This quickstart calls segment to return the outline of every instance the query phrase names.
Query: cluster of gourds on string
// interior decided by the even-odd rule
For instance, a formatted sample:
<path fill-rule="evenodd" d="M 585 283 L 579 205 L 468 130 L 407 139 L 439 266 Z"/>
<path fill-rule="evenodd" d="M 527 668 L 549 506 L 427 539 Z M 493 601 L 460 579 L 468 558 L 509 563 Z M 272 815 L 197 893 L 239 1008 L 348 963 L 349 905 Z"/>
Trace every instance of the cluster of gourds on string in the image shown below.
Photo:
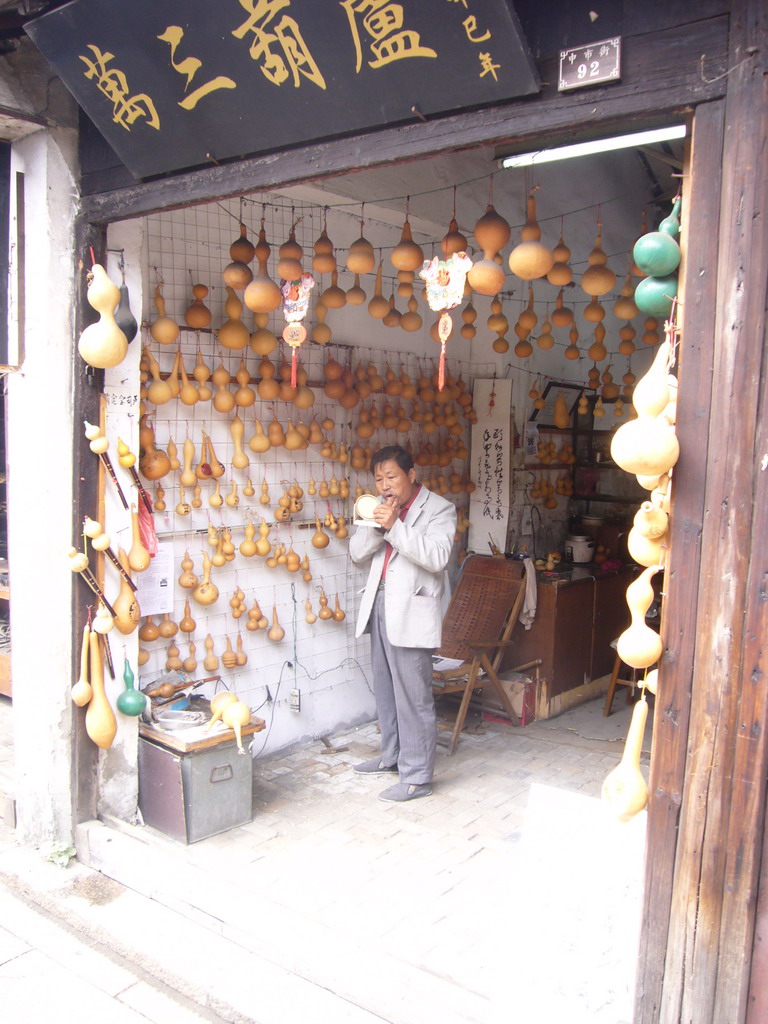
<path fill-rule="evenodd" d="M 105 554 L 121 576 L 118 596 L 110 603 L 90 568 L 90 560 L 85 550 L 79 553 L 73 546 L 69 552 L 71 570 L 80 574 L 99 600 L 96 614 L 92 620 L 90 611 L 83 635 L 80 676 L 70 692 L 75 705 L 87 708 L 85 719 L 86 732 L 95 744 L 103 749 L 110 747 L 116 734 L 117 722 L 105 692 L 103 661 L 105 657 L 112 679 L 115 675 L 108 635 L 114 628 L 124 635 L 130 635 L 138 626 L 141 614 L 131 573 L 146 571 L 150 562 L 150 555 L 141 538 L 136 507 L 132 505 L 133 542 L 129 551 L 119 548 L 116 555 L 112 549 L 110 538 L 98 522 L 86 516 L 83 526 L 84 546 L 89 542 L 94 552 Z M 136 716 L 142 713 L 146 702 L 144 696 L 134 689 L 134 677 L 127 656 L 124 661 L 123 679 L 126 688 L 116 699 L 117 710 L 126 715 Z"/>
<path fill-rule="evenodd" d="M 628 548 L 631 557 L 645 569 L 626 591 L 631 623 L 618 639 L 616 651 L 623 662 L 636 669 L 646 670 L 641 697 L 635 705 L 622 761 L 606 779 L 603 788 L 603 796 L 620 820 L 627 821 L 647 805 L 648 789 L 639 767 L 643 734 L 648 712 L 645 690 L 656 693 L 657 670 L 646 671 L 660 660 L 663 648 L 660 634 L 646 625 L 645 616 L 654 598 L 652 579 L 665 565 L 671 494 L 671 474 L 679 456 L 679 444 L 675 433 L 677 380 L 669 371 L 674 363 L 676 336 L 674 307 L 665 328 L 666 336 L 648 372 L 636 385 L 633 396 L 637 418 L 622 425 L 611 440 L 611 456 L 618 466 L 635 475 L 641 486 L 650 491 L 649 499 L 641 504 L 628 537 Z"/>

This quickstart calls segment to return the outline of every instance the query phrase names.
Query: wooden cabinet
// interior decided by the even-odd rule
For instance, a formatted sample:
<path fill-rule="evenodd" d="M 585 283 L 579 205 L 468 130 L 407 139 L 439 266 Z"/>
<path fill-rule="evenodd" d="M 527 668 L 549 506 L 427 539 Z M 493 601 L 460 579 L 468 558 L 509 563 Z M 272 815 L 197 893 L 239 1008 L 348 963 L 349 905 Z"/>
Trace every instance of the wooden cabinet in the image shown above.
<path fill-rule="evenodd" d="M 542 659 L 540 671 L 544 680 L 547 700 L 610 673 L 616 652 L 609 645 L 629 625 L 630 617 L 625 597 L 626 588 L 634 577 L 634 572 L 628 569 L 619 573 L 587 577 L 575 580 L 547 581 L 539 580 L 538 585 L 536 618 L 530 630 L 519 629 L 515 636 L 515 646 L 505 659 L 503 666 L 508 667 L 538 658 Z"/>

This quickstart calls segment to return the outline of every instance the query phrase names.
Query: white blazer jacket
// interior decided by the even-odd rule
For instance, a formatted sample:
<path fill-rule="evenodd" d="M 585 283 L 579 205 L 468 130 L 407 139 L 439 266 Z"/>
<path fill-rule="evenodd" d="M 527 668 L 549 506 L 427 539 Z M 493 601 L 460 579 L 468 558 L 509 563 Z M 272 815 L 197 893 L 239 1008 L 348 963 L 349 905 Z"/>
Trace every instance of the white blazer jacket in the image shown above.
<path fill-rule="evenodd" d="M 357 620 L 356 637 L 369 630 L 369 619 L 381 577 L 387 541 L 392 545 L 393 551 L 388 564 L 384 594 L 387 632 L 390 643 L 396 646 L 436 649 L 440 646 L 443 609 L 443 595 L 446 589 L 445 573 L 454 541 L 456 526 L 456 510 L 452 503 L 422 486 L 402 522 L 398 519 L 387 533 L 378 527 L 360 526 L 350 538 L 349 551 L 353 562 L 360 563 L 370 560 L 370 569 Z"/>

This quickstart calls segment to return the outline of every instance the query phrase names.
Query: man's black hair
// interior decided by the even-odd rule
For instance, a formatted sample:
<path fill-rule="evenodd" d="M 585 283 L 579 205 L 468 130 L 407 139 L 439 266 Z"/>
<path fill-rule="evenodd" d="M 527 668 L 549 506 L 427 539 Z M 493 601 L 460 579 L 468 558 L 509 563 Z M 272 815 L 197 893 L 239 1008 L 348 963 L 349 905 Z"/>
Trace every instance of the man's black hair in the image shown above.
<path fill-rule="evenodd" d="M 384 462 L 391 461 L 395 461 L 399 467 L 407 474 L 414 466 L 414 462 L 410 453 L 404 447 L 395 444 L 383 447 L 376 452 L 371 459 L 370 472 L 374 474 L 378 465 Z"/>

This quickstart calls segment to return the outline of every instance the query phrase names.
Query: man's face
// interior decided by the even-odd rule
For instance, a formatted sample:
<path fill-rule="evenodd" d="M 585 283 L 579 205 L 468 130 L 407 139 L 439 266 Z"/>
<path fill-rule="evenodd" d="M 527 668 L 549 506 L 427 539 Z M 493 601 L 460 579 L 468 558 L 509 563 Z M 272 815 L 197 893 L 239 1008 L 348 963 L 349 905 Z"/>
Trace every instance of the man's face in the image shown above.
<path fill-rule="evenodd" d="M 398 506 L 405 505 L 411 496 L 415 480 L 415 472 L 413 468 L 407 473 L 399 466 L 395 460 L 388 460 L 377 465 L 374 476 L 375 485 L 378 493 L 385 498 L 394 497 Z"/>

